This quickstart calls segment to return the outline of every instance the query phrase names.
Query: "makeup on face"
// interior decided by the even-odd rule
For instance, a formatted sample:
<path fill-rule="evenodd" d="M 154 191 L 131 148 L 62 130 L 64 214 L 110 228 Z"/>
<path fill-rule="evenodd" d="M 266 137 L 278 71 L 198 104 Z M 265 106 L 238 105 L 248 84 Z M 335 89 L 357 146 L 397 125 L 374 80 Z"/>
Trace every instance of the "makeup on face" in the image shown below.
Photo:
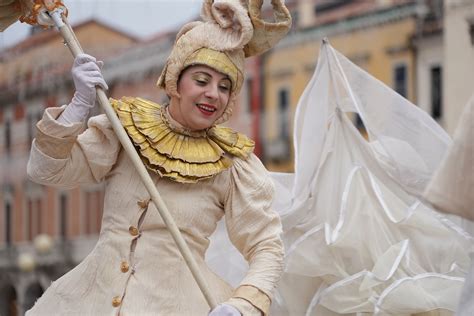
<path fill-rule="evenodd" d="M 183 71 L 178 83 L 178 91 L 180 98 L 172 97 L 169 108 L 171 117 L 183 126 L 192 130 L 202 130 L 211 127 L 214 123 L 223 113 L 229 101 L 231 89 L 232 88 L 230 79 L 225 75 L 207 66 L 201 65 L 195 65 L 187 68 Z"/>

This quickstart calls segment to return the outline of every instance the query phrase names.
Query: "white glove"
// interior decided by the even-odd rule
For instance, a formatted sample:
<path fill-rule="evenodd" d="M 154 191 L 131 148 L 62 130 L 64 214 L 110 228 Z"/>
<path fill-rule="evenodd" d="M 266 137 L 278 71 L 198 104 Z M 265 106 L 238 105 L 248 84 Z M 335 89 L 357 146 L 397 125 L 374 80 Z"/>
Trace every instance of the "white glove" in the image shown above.
<path fill-rule="evenodd" d="M 240 312 L 234 307 L 230 305 L 226 304 L 219 304 L 210 312 L 208 316 L 242 316 Z"/>
<path fill-rule="evenodd" d="M 98 61 L 92 56 L 85 54 L 78 54 L 75 60 L 71 71 L 75 87 L 75 91 L 74 96 L 69 104 L 56 121 L 65 124 L 70 124 L 84 121 L 88 116 L 90 109 L 94 107 L 96 99 L 96 91 L 95 87 L 99 86 L 106 90 L 108 87 L 103 77 L 100 69 L 103 65 L 103 61 Z"/>

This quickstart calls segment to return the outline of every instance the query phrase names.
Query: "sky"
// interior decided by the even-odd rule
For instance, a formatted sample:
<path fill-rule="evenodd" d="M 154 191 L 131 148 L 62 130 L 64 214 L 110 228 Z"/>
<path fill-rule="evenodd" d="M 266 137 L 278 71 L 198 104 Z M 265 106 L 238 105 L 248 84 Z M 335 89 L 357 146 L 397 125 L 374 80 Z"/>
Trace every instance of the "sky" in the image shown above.
<path fill-rule="evenodd" d="M 180 27 L 184 23 L 198 16 L 199 14 L 202 0 L 62 0 L 69 11 L 68 19 L 72 26 L 92 18 L 99 20 L 137 37 L 146 38 L 163 31 Z M 3 32 L 0 32 L 0 51 L 11 46 L 24 39 L 28 36 L 30 30 L 30 26 L 24 23 L 16 22 Z"/>

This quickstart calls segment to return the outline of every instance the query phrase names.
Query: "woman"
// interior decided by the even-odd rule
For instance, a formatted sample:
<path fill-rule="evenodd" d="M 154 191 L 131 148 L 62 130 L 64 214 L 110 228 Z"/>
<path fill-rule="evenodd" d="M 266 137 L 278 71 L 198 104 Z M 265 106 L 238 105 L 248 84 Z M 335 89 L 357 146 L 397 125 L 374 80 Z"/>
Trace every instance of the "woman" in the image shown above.
<path fill-rule="evenodd" d="M 272 292 L 282 272 L 283 249 L 280 237 L 281 227 L 279 216 L 270 208 L 273 192 L 273 185 L 265 168 L 252 152 L 254 143 L 243 135 L 217 125 L 227 120 L 243 81 L 244 57 L 268 49 L 288 30 L 291 20 L 287 10 L 280 1 L 272 1 L 277 19 L 274 28 L 259 19 L 260 1 L 251 2 L 247 11 L 240 1 L 205 1 L 203 7 L 204 22 L 195 22 L 185 25 L 180 33 L 158 83 L 170 97 L 170 104 L 164 106 L 138 98 L 123 98 L 112 103 L 122 123 L 141 156 L 198 263 L 219 305 L 210 315 L 268 315 Z M 33 143 L 28 169 L 29 177 L 39 183 L 65 188 L 106 181 L 103 219 L 99 241 L 92 252 L 73 270 L 53 283 L 30 311 L 29 315 L 77 314 L 86 315 L 121 314 L 138 315 L 206 315 L 209 309 L 192 276 L 129 159 L 124 153 L 106 117 L 102 114 L 89 120 L 87 129 L 83 132 L 83 123 L 95 102 L 95 86 L 107 87 L 100 72 L 101 63 L 87 55 L 78 55 L 72 70 L 76 92 L 70 104 L 59 108 L 48 108 L 38 126 L 38 134 Z M 208 239 L 224 215 L 230 239 L 249 263 L 249 270 L 239 287 L 235 290 L 210 270 L 204 262 L 204 256 L 209 243 Z M 254 32 L 253 26 L 262 28 Z"/>

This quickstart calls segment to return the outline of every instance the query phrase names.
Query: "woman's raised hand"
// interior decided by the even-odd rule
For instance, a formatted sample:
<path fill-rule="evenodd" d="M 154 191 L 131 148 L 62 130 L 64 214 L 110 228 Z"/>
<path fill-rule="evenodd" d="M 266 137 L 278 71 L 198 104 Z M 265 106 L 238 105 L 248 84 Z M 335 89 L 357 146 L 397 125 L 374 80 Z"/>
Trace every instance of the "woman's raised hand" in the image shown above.
<path fill-rule="evenodd" d="M 74 96 L 69 104 L 57 120 L 61 123 L 70 124 L 84 121 L 88 116 L 90 109 L 94 107 L 96 99 L 96 91 L 95 87 L 99 86 L 106 90 L 108 87 L 101 73 L 102 61 L 97 61 L 96 58 L 87 54 L 79 54 L 75 59 L 71 72 L 75 87 L 75 91 Z"/>

